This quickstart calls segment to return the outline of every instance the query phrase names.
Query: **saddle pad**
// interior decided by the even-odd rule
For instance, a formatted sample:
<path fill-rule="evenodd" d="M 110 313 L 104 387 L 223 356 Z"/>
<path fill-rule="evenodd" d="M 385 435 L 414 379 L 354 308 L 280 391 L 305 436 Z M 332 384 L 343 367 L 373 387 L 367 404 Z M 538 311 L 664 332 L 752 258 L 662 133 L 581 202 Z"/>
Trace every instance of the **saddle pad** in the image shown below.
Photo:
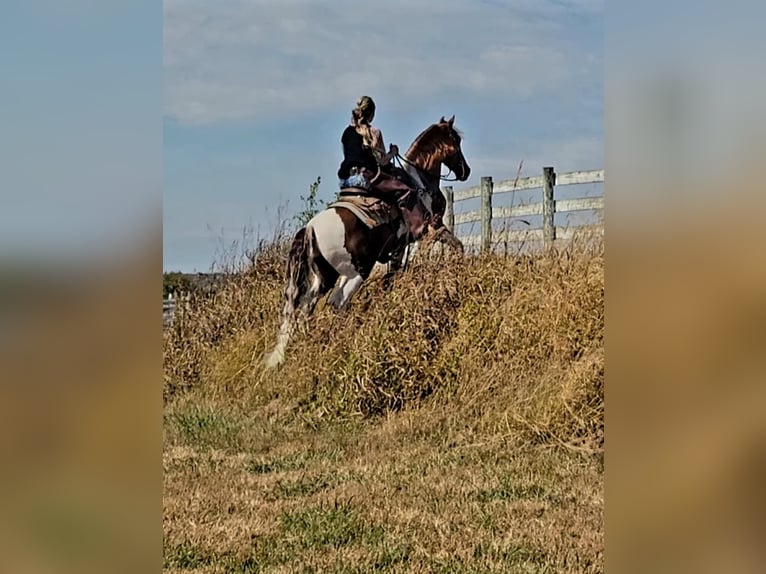
<path fill-rule="evenodd" d="M 394 207 L 377 198 L 366 196 L 356 195 L 342 196 L 338 201 L 329 205 L 329 207 L 341 207 L 350 211 L 365 224 L 368 228 L 372 229 L 380 225 L 390 222 L 397 215 L 393 212 Z"/>

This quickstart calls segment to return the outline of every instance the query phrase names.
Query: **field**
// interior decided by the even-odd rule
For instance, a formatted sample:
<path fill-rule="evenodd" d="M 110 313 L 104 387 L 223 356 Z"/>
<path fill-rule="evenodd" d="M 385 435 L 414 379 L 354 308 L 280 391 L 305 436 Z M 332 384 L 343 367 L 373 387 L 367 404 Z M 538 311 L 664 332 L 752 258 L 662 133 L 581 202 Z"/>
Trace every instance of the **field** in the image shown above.
<path fill-rule="evenodd" d="M 283 242 L 262 244 L 253 263 L 239 270 L 212 295 L 192 300 L 188 309 L 179 312 L 165 337 L 164 428 L 164 572 L 332 572 L 336 573 L 409 572 L 603 572 L 603 463 L 604 297 L 603 242 L 576 241 L 547 255 L 504 256 L 494 255 L 425 261 L 413 265 L 387 288 L 379 281 L 368 281 L 345 314 L 320 306 L 308 332 L 295 338 L 282 369 L 263 375 L 258 361 L 274 342 L 282 304 Z"/>

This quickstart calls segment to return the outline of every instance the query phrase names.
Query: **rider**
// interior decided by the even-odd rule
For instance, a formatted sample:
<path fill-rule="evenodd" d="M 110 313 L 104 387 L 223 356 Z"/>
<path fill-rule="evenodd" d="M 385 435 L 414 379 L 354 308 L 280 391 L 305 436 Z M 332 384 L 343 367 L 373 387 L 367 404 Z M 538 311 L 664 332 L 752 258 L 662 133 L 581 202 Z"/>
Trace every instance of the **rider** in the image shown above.
<path fill-rule="evenodd" d="M 362 96 L 351 113 L 351 122 L 342 133 L 341 140 L 343 147 L 343 160 L 338 171 L 340 188 L 351 187 L 359 187 L 371 192 L 380 192 L 381 199 L 395 199 L 401 193 L 409 191 L 409 187 L 391 175 L 391 160 L 400 153 L 398 146 L 391 144 L 387 152 L 380 129 L 372 125 L 375 114 L 375 103 L 370 96 Z"/>
<path fill-rule="evenodd" d="M 364 95 L 358 101 L 352 113 L 351 122 L 344 131 L 341 138 L 344 157 L 338 171 L 340 189 L 351 187 L 361 188 L 389 203 L 396 203 L 403 212 L 412 229 L 419 235 L 422 223 L 414 220 L 422 218 L 422 214 L 417 214 L 413 201 L 417 196 L 410 187 L 392 174 L 392 159 L 399 154 L 398 146 L 391 144 L 387 154 L 380 129 L 371 125 L 375 115 L 376 106 L 372 98 Z"/>

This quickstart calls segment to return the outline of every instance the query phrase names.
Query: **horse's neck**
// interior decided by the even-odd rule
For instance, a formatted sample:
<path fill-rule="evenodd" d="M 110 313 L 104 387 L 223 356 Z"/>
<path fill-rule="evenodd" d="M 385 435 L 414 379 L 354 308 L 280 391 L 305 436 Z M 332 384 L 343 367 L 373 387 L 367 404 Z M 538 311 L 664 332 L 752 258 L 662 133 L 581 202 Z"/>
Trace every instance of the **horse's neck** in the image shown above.
<path fill-rule="evenodd" d="M 437 162 L 432 156 L 423 153 L 416 149 L 411 149 L 404 155 L 405 161 L 402 166 L 405 171 L 421 188 L 430 189 L 438 185 L 440 173 L 441 162 Z"/>
<path fill-rule="evenodd" d="M 405 162 L 402 162 L 402 167 L 407 174 L 414 182 L 419 188 L 427 188 L 429 183 L 425 181 L 424 173 L 422 176 L 419 169 L 405 156 Z"/>

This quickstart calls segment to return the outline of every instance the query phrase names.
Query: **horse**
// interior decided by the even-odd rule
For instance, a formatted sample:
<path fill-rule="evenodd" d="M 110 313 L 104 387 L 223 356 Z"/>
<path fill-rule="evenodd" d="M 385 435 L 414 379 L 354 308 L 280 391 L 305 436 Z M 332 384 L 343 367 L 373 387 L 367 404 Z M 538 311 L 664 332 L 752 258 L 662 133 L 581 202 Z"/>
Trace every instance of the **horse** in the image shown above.
<path fill-rule="evenodd" d="M 401 263 L 405 247 L 415 240 L 401 215 L 386 223 L 369 227 L 349 208 L 344 207 L 341 201 L 316 214 L 294 237 L 288 257 L 286 272 L 285 300 L 282 322 L 274 349 L 263 361 L 267 369 L 275 367 L 283 362 L 286 348 L 298 323 L 298 312 L 305 321 L 311 316 L 319 299 L 335 287 L 335 291 L 328 297 L 328 303 L 339 310 L 345 309 L 353 296 L 368 277 L 376 264 L 391 262 L 395 267 Z M 461 134 L 454 126 L 455 115 L 448 119 L 443 117 L 420 133 L 400 160 L 399 173 L 409 180 L 413 189 L 417 190 L 416 201 L 426 214 L 428 225 L 425 233 L 447 243 L 463 245 L 440 222 L 447 202 L 439 188 L 442 164 L 455 174 L 456 181 L 467 181 L 471 171 L 461 149 Z"/>

